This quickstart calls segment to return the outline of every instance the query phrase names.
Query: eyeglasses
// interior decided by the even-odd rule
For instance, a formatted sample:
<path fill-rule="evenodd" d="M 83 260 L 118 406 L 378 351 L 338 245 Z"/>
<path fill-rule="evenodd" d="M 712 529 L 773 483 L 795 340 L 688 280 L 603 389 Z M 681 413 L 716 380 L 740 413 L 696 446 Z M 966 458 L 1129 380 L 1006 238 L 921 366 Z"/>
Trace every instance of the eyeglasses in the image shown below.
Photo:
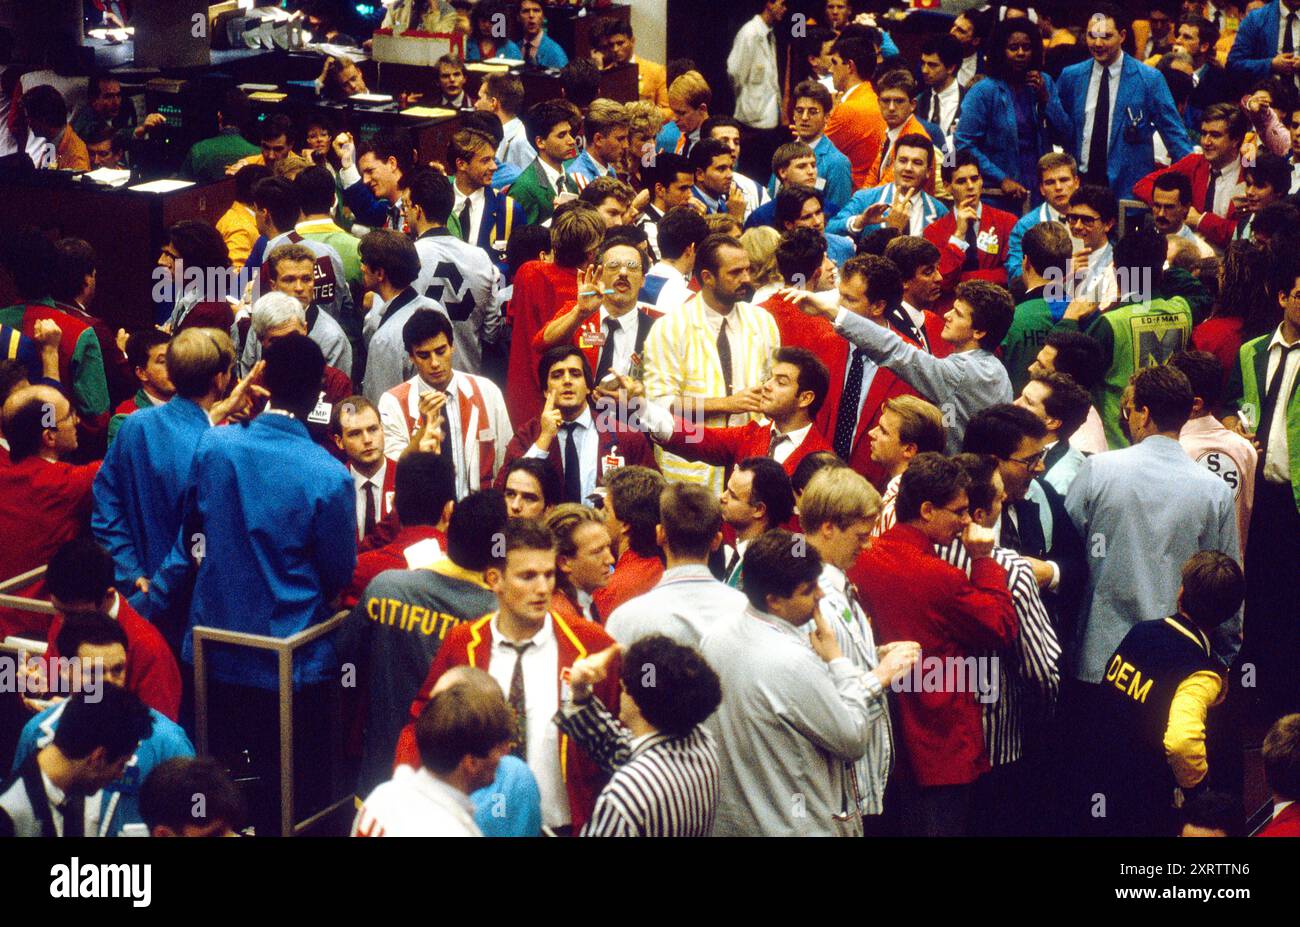
<path fill-rule="evenodd" d="M 1099 223 L 1101 220 L 1099 216 L 1092 216 L 1085 214 L 1069 213 L 1066 218 L 1068 223 L 1072 224 L 1077 223 L 1088 225 Z"/>
<path fill-rule="evenodd" d="M 625 269 L 629 271 L 639 271 L 642 267 L 641 261 L 626 260 L 628 261 L 613 261 L 605 262 L 603 266 L 605 270 L 612 272 L 616 272 L 621 269 Z"/>
<path fill-rule="evenodd" d="M 1038 463 L 1044 459 L 1046 453 L 1045 449 L 1025 458 L 1011 457 L 1007 460 L 1020 464 L 1028 469 L 1033 469 Z"/>

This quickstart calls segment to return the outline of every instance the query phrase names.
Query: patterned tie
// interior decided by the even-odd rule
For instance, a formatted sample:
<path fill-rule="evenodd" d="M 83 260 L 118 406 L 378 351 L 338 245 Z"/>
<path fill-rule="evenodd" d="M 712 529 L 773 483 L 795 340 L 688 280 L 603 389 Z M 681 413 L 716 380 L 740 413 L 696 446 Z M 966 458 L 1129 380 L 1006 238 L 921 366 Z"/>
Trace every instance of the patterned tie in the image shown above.
<path fill-rule="evenodd" d="M 605 331 L 605 341 L 600 354 L 595 374 L 595 382 L 600 383 L 611 368 L 614 359 L 616 338 L 621 329 L 616 320 L 608 317 L 603 324 Z"/>
<path fill-rule="evenodd" d="M 502 642 L 509 648 L 516 652 L 516 660 L 513 668 L 508 695 L 508 703 L 515 715 L 517 723 L 517 738 L 513 753 L 522 760 L 527 761 L 527 711 L 522 660 L 525 652 L 533 643 L 529 641 L 521 644 Z"/>
<path fill-rule="evenodd" d="M 864 376 L 864 368 L 867 357 L 865 350 L 857 347 L 853 353 L 848 372 L 837 415 L 833 444 L 836 453 L 843 461 L 849 461 L 858 422 L 859 402 Z"/>
<path fill-rule="evenodd" d="M 561 428 L 565 433 L 564 458 L 564 487 L 565 501 L 578 503 L 582 501 L 582 483 L 579 456 L 577 448 L 575 434 L 578 427 L 577 421 L 563 424 Z"/>
<path fill-rule="evenodd" d="M 784 443 L 790 440 L 790 436 L 787 434 L 778 433 L 774 427 L 770 434 L 769 445 L 766 453 L 766 457 L 774 459 L 776 450 Z"/>
<path fill-rule="evenodd" d="M 940 104 L 938 91 L 931 89 L 931 103 L 929 117 L 929 121 L 937 125 L 940 118 Z"/>
<path fill-rule="evenodd" d="M 1108 173 L 1107 160 L 1110 129 L 1110 104 L 1109 67 L 1102 66 L 1091 138 L 1089 148 L 1088 178 L 1092 178 L 1092 182 L 1105 184 Z"/>
<path fill-rule="evenodd" d="M 723 378 L 726 396 L 730 396 L 732 392 L 732 358 L 731 349 L 726 329 L 728 320 L 724 317 L 717 339 L 717 350 Z"/>

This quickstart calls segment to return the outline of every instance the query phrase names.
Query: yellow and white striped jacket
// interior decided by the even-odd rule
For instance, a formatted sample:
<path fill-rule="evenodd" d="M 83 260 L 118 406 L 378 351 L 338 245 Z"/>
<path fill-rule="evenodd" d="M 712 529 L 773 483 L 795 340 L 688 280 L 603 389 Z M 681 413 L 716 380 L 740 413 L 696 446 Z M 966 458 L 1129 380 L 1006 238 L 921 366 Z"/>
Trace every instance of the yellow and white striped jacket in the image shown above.
<path fill-rule="evenodd" d="M 681 398 L 677 413 L 695 421 L 690 401 L 724 396 L 726 391 L 714 334 L 705 317 L 706 307 L 700 294 L 696 294 L 675 312 L 656 321 L 644 343 L 644 383 L 647 399 L 665 406 Z M 732 355 L 738 369 L 732 385 L 734 391 L 761 385 L 769 377 L 774 352 L 780 347 L 780 335 L 774 319 L 766 309 L 749 303 L 737 303 L 728 317 L 727 329 Z M 722 492 L 722 468 L 687 461 L 656 447 L 657 462 L 668 481 L 685 481 L 706 485 L 716 492 Z M 710 427 L 738 426 L 761 416 L 755 414 L 715 415 L 707 417 L 703 424 Z"/>

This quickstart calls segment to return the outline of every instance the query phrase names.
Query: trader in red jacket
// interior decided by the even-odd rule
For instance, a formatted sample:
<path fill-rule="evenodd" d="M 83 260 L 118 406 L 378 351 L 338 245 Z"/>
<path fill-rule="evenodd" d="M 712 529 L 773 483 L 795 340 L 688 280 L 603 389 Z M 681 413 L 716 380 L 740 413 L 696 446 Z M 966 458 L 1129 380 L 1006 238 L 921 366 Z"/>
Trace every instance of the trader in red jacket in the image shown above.
<path fill-rule="evenodd" d="M 498 682 L 518 720 L 517 754 L 528 763 L 540 790 L 543 825 L 561 834 L 576 833 L 590 817 L 596 798 L 608 778 L 591 758 L 551 723 L 561 704 L 565 672 L 576 660 L 603 651 L 615 643 L 599 626 L 582 619 L 565 619 L 548 611 L 555 584 L 556 553 L 554 537 L 537 521 L 513 518 L 504 532 L 504 562 L 487 567 L 483 575 L 498 600 L 498 611 L 450 630 L 410 711 L 411 722 L 403 729 L 396 752 L 396 764 L 419 765 L 413 727 L 440 676 L 453 666 L 467 665 L 485 670 Z M 617 656 L 606 679 L 595 686 L 595 693 L 605 704 L 616 704 L 619 694 Z"/>
<path fill-rule="evenodd" d="M 1007 282 L 1006 265 L 1009 239 L 1017 221 L 1017 216 L 981 203 L 983 181 L 977 157 L 970 150 L 959 150 L 951 161 L 946 158 L 941 169 L 942 177 L 954 196 L 954 208 L 925 228 L 923 236 L 940 250 L 939 270 L 943 277 L 944 290 L 950 293 L 958 283 L 967 280 L 983 280 L 1005 286 Z"/>
<path fill-rule="evenodd" d="M 994 542 L 993 532 L 971 523 L 965 474 L 955 462 L 937 453 L 918 454 L 902 477 L 896 504 L 897 524 L 865 550 L 848 576 L 861 592 L 880 643 L 914 639 L 921 644 L 922 658 L 911 675 L 897 682 L 902 751 L 907 759 L 902 785 L 903 818 L 918 836 L 961 836 L 967 832 L 973 782 L 990 768 L 983 736 L 980 701 L 997 697 L 998 668 L 980 665 L 975 656 L 981 650 L 1003 650 L 1015 640 L 1017 621 L 1004 569 L 990 557 Z M 933 547 L 949 545 L 960 535 L 972 559 L 971 577 L 937 557 Z"/>
<path fill-rule="evenodd" d="M 1300 837 L 1300 714 L 1293 713 L 1284 716 L 1274 723 L 1263 741 L 1262 754 L 1266 782 L 1270 790 L 1273 804 L 1273 814 L 1270 821 L 1255 835 L 1261 837 Z"/>

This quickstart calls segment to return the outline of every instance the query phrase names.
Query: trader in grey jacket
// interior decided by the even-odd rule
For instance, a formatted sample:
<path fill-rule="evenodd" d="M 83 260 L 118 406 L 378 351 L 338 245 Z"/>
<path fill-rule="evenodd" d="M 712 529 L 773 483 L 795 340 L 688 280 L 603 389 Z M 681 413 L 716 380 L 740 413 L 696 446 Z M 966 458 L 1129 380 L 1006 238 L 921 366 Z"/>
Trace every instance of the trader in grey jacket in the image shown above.
<path fill-rule="evenodd" d="M 841 304 L 854 277 L 850 260 L 842 272 L 839 299 L 834 292 L 814 294 L 789 288 L 780 294 L 800 306 L 807 314 L 823 316 L 834 323 L 836 331 L 865 353 L 866 358 L 889 369 L 943 411 L 948 454 L 958 453 L 967 422 L 976 412 L 995 404 L 1011 402 L 1014 395 L 1004 366 L 993 353 L 1010 328 L 1014 315 L 1014 304 L 1007 290 L 990 282 L 972 280 L 957 284 L 953 306 L 946 314 L 941 338 L 952 347 L 953 353 L 939 359 L 882 325 L 877 325 Z"/>
<path fill-rule="evenodd" d="M 748 608 L 710 629 L 701 643 L 702 654 L 719 676 L 725 698 L 706 724 L 719 746 L 721 787 L 714 836 L 830 836 L 862 832 L 846 770 L 867 751 L 886 704 L 881 691 L 915 664 L 920 649 L 898 647 L 883 656 L 875 671 L 864 672 L 842 653 L 833 627 L 818 608 L 822 562 L 816 550 L 788 531 L 774 529 L 749 544 L 744 556 Z M 811 619 L 817 626 L 811 637 L 803 628 Z"/>

